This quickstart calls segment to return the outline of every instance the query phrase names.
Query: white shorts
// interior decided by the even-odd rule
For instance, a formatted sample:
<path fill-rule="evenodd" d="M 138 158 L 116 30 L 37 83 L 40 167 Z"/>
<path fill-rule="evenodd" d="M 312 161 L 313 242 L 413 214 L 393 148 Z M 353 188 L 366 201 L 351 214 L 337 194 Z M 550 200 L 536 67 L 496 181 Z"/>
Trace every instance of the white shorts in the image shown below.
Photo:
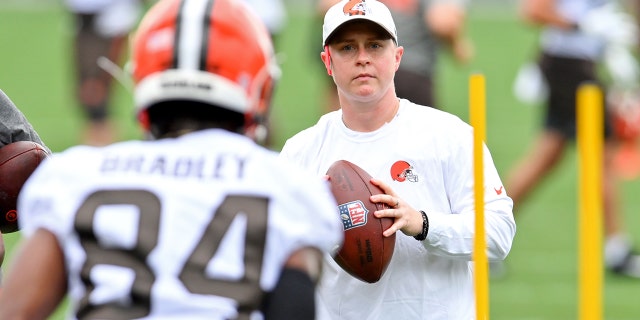
<path fill-rule="evenodd" d="M 67 6 L 71 12 L 79 14 L 96 14 L 94 29 L 101 35 L 107 37 L 111 37 L 128 34 L 135 27 L 142 13 L 142 3 L 138 0 L 66 0 Z"/>

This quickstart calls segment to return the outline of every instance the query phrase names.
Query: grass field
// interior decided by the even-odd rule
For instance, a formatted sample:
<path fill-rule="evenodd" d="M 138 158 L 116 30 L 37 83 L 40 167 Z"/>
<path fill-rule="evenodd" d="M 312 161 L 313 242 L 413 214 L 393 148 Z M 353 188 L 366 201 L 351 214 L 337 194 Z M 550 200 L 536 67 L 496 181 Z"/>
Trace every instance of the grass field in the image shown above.
<path fill-rule="evenodd" d="M 507 277 L 490 282 L 490 307 L 492 319 L 576 319 L 578 315 L 577 296 L 577 185 L 575 149 L 570 149 L 562 163 L 523 206 L 516 207 L 518 229 L 513 248 L 507 262 Z M 0 5 L 0 86 L 24 112 L 52 150 L 59 151 L 77 143 L 82 124 L 73 96 L 71 60 L 71 24 L 68 16 L 57 6 L 48 6 L 38 10 Z M 476 71 L 485 75 L 487 86 L 487 141 L 498 169 L 503 176 L 528 146 L 540 120 L 540 108 L 519 104 L 511 93 L 511 84 L 518 66 L 534 54 L 536 39 L 535 30 L 520 23 L 509 6 L 492 8 L 471 7 L 469 29 L 476 46 L 476 58 L 470 66 L 458 66 L 444 55 L 438 81 L 439 107 L 468 120 L 468 77 Z M 278 43 L 282 59 L 283 76 L 277 90 L 272 120 L 274 124 L 274 149 L 279 149 L 286 138 L 315 122 L 321 112 L 323 76 L 317 55 L 312 55 L 310 46 L 320 46 L 314 24 L 308 9 L 299 5 L 291 10 L 289 26 Z M 604 319 L 640 319 L 640 306 L 637 295 L 640 291 L 640 282 L 605 274 Z M 635 243 L 640 248 L 640 186 L 638 181 L 621 181 L 621 208 L 626 216 L 626 226 L 633 235 Z M 114 91 L 114 116 L 118 119 L 121 138 L 138 138 L 138 134 L 131 113 L 131 95 L 118 85 Z M 19 233 L 4 235 L 8 246 L 7 269 L 19 237 Z"/>

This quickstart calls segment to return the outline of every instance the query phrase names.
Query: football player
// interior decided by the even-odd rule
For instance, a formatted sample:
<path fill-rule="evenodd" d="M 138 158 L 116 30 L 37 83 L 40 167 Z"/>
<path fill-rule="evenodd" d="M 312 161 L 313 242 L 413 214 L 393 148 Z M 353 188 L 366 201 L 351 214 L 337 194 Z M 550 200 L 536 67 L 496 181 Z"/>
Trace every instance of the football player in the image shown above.
<path fill-rule="evenodd" d="M 116 133 L 114 127 L 109 118 L 110 95 L 112 90 L 113 77 L 98 63 L 99 59 L 117 65 L 121 60 L 126 52 L 127 37 L 137 24 L 143 9 L 143 4 L 141 0 L 64 0 L 66 7 L 73 16 L 73 62 L 76 80 L 76 93 L 77 99 L 87 123 L 83 133 L 82 142 L 91 145 L 103 145 L 113 142 L 116 138 Z"/>
<path fill-rule="evenodd" d="M 515 204 L 523 204 L 544 179 L 561 163 L 568 148 L 577 141 L 577 123 L 576 92 L 583 83 L 597 84 L 605 93 L 610 89 L 599 71 L 599 66 L 607 66 L 614 83 L 625 87 L 636 81 L 638 73 L 635 58 L 618 50 L 628 47 L 636 41 L 637 30 L 631 19 L 617 3 L 613 1 L 531 0 L 521 2 L 523 15 L 527 22 L 540 28 L 540 45 L 537 63 L 548 89 L 548 94 L 544 100 L 544 120 L 529 149 L 510 169 L 505 183 Z M 640 256 L 633 244 L 632 233 L 626 230 L 627 226 L 624 221 L 623 207 L 618 200 L 618 190 L 613 161 L 617 143 L 613 123 L 613 108 L 603 107 L 604 121 L 600 124 L 604 131 L 604 142 L 602 156 L 602 198 L 604 250 L 604 265 L 613 274 L 640 279 Z M 601 105 L 606 106 L 608 102 L 603 99 Z M 615 65 L 608 66 L 607 59 Z"/>
<path fill-rule="evenodd" d="M 80 319 L 255 319 L 312 319 L 315 315 L 314 288 L 321 271 L 322 255 L 341 243 L 342 233 L 335 200 L 326 181 L 314 175 L 297 170 L 251 139 L 259 136 L 262 124 L 270 106 L 272 90 L 278 70 L 267 29 L 245 4 L 237 0 L 160 0 L 145 15 L 133 39 L 132 61 L 137 115 L 141 125 L 153 141 L 127 141 L 100 148 L 84 146 L 72 147 L 45 160 L 27 182 L 19 198 L 20 224 L 25 240 L 7 275 L 0 301 L 0 319 L 47 318 L 68 293 L 70 317 Z"/>

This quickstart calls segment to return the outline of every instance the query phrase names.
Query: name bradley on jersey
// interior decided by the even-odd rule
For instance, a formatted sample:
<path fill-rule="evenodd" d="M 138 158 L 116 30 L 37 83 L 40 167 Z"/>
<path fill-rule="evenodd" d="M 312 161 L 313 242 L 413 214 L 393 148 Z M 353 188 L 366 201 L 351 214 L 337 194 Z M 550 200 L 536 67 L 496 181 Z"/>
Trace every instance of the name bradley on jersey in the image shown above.
<path fill-rule="evenodd" d="M 236 154 L 196 155 L 170 155 L 166 154 L 152 155 L 134 154 L 130 155 L 114 154 L 110 154 L 103 157 L 99 170 L 104 174 L 116 173 L 135 173 L 143 175 L 158 175 L 179 178 L 216 179 L 243 179 L 245 166 L 247 159 Z"/>

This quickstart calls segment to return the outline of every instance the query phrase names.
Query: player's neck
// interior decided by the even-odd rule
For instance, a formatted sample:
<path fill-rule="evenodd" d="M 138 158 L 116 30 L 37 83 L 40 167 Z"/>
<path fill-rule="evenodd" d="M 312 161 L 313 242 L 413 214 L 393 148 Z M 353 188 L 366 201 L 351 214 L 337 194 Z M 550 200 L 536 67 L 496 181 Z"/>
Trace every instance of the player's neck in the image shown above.
<path fill-rule="evenodd" d="M 342 120 L 346 127 L 354 131 L 365 132 L 369 132 L 377 130 L 386 123 L 391 122 L 397 113 L 399 108 L 399 99 L 394 95 L 390 95 L 374 102 L 351 102 L 347 104 L 342 104 Z"/>

